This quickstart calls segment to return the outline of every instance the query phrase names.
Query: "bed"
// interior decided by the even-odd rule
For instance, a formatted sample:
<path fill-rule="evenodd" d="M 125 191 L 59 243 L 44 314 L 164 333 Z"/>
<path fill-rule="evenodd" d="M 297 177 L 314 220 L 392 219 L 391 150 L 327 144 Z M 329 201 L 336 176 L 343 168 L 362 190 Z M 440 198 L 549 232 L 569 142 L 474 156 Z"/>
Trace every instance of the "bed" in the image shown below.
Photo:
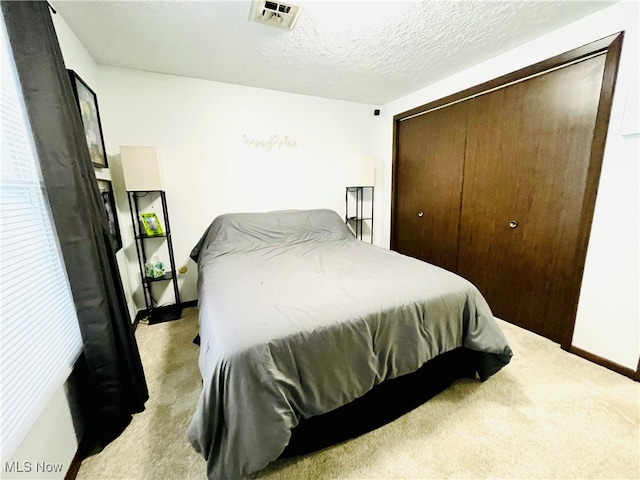
<path fill-rule="evenodd" d="M 484 381 L 508 363 L 513 353 L 482 296 L 472 284 L 451 272 L 356 239 L 337 213 L 331 210 L 293 210 L 280 212 L 225 214 L 215 218 L 191 253 L 198 266 L 198 296 L 200 340 L 199 367 L 203 382 L 202 392 L 187 433 L 191 445 L 206 459 L 208 479 L 233 479 L 257 471 L 281 455 L 291 439 L 291 432 L 301 421 L 330 413 L 360 398 L 380 384 L 414 373 L 429 361 L 460 348 L 473 352 L 473 370 Z"/>

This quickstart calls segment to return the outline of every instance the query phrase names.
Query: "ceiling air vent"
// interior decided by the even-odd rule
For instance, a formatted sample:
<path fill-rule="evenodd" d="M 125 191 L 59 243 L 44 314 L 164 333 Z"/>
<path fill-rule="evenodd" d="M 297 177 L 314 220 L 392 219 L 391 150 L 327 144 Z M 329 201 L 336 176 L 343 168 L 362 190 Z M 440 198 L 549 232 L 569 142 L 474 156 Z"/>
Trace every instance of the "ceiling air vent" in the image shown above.
<path fill-rule="evenodd" d="M 272 26 L 285 29 L 292 29 L 296 22 L 301 11 L 301 7 L 279 2 L 261 0 L 257 0 L 252 3 L 250 15 L 250 20 L 266 25 Z"/>

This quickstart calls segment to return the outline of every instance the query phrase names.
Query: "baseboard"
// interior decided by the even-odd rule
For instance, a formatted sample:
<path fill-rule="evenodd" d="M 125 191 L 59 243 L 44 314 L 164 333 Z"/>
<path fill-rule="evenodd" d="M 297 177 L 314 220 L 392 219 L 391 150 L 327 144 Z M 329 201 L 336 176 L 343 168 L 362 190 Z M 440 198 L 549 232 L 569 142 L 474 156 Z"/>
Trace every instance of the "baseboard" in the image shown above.
<path fill-rule="evenodd" d="M 586 351 L 574 346 L 571 346 L 569 351 L 574 354 L 599 365 L 630 378 L 636 381 L 640 381 L 640 377 L 637 370 L 635 371 L 632 369 L 621 365 L 592 353 Z"/>
<path fill-rule="evenodd" d="M 87 449 L 84 442 L 81 439 L 80 443 L 65 475 L 64 480 L 75 480 L 79 471 L 82 462 L 86 456 Z"/>
<path fill-rule="evenodd" d="M 134 332 L 142 319 L 146 317 L 146 309 L 142 309 L 144 310 L 139 310 L 136 314 L 133 324 L 133 326 Z"/>
<path fill-rule="evenodd" d="M 68 470 L 65 475 L 64 480 L 75 480 L 77 476 L 79 470 L 83 459 L 80 453 L 80 449 L 78 449 L 74 457 L 71 462 Z"/>
<path fill-rule="evenodd" d="M 190 300 L 192 301 L 182 302 L 181 304 L 182 308 L 196 307 L 198 301 L 196 300 Z"/>

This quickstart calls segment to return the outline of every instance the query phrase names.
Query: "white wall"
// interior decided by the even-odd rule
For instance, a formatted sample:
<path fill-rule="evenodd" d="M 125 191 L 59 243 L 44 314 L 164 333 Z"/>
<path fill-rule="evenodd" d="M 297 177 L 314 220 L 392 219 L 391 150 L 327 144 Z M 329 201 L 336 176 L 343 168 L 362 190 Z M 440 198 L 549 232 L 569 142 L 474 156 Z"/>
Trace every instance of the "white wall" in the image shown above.
<path fill-rule="evenodd" d="M 100 108 L 114 184 L 123 189 L 117 155 L 120 145 L 156 145 L 160 154 L 167 196 L 177 268 L 187 265 L 188 271 L 179 278 L 181 300 L 186 301 L 196 299 L 196 266 L 189 258 L 190 251 L 215 216 L 228 212 L 318 208 L 331 208 L 344 215 L 344 163 L 351 157 L 373 154 L 374 147 L 374 127 L 380 118 L 373 115 L 373 106 L 214 82 L 111 67 L 99 67 Z M 139 277 L 129 220 L 122 228 L 127 256 L 130 260 L 130 279 Z M 134 294 L 140 308 L 143 302 L 138 281 Z M 286 142 L 270 147 L 259 144 L 272 139 Z M 161 302 L 172 298 L 168 288 Z"/>
<path fill-rule="evenodd" d="M 380 128 L 378 155 L 383 161 L 379 212 L 384 215 L 380 242 L 389 246 L 390 229 L 391 169 L 393 116 L 413 108 L 519 69 L 623 30 L 625 35 L 601 177 L 578 309 L 573 345 L 626 367 L 636 370 L 640 353 L 639 300 L 639 172 L 640 152 L 638 135 L 623 137 L 620 130 L 627 93 L 638 86 L 639 31 L 638 27 L 639 7 L 638 2 L 621 2 L 556 31 L 382 107 L 383 124 Z"/>
<path fill-rule="evenodd" d="M 10 468 L 3 462 L 0 477 L 6 479 L 36 479 L 40 480 L 49 479 L 63 479 L 76 452 L 77 443 L 71 414 L 64 387 L 62 385 L 55 394 L 35 424 L 31 431 L 14 454 L 9 462 Z"/>

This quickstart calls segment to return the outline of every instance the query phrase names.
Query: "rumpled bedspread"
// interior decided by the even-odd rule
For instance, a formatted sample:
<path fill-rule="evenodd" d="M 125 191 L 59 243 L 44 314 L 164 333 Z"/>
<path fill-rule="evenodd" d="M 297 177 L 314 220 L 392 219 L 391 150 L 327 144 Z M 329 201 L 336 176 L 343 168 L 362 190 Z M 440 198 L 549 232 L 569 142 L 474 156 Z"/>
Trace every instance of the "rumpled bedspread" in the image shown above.
<path fill-rule="evenodd" d="M 214 221 L 191 254 L 200 268 L 198 281 L 201 348 L 199 362 L 204 387 L 188 431 L 188 440 L 207 461 L 208 479 L 234 479 L 261 469 L 282 454 L 299 419 L 329 412 L 361 396 L 383 381 L 416 371 L 428 360 L 460 346 L 484 353 L 477 368 L 480 379 L 486 379 L 509 362 L 512 353 L 484 298 L 470 282 L 446 270 L 357 240 L 337 214 L 330 210 L 316 210 L 224 215 Z"/>

